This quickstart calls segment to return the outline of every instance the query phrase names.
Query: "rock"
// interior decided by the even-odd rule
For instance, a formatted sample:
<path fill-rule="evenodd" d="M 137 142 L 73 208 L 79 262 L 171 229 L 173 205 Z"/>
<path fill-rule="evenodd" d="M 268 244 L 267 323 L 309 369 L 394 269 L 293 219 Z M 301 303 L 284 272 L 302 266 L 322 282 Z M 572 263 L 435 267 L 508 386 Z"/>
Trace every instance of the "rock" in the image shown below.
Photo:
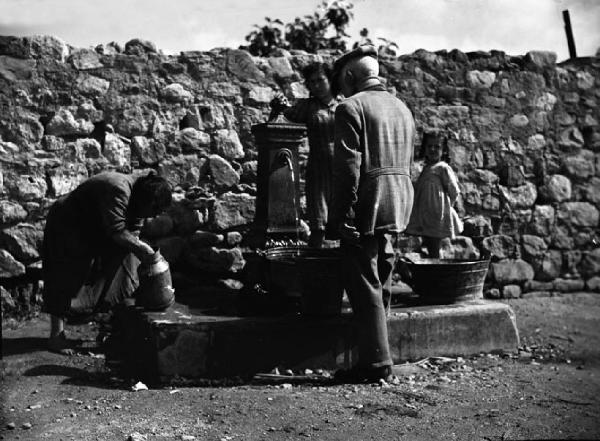
<path fill-rule="evenodd" d="M 506 259 L 501 261 L 491 263 L 491 271 L 496 282 L 501 285 L 523 283 L 534 278 L 534 271 L 530 264 L 520 259 Z"/>
<path fill-rule="evenodd" d="M 470 237 L 458 236 L 456 238 L 452 239 L 447 238 L 442 240 L 440 247 L 440 257 L 444 259 L 457 259 L 470 260 L 479 259 L 480 253 L 478 249 L 474 246 Z"/>
<path fill-rule="evenodd" d="M 9 252 L 4 249 L 0 249 L 0 279 L 4 279 L 8 278 L 17 277 L 25 274 L 25 266 L 20 262 L 15 259 Z"/>
<path fill-rule="evenodd" d="M 557 217 L 564 222 L 579 227 L 598 227 L 598 223 L 600 214 L 597 208 L 588 202 L 563 202 L 559 207 L 557 214 Z"/>
<path fill-rule="evenodd" d="M 238 245 L 242 242 L 243 238 L 242 234 L 236 231 L 232 231 L 227 233 L 226 237 L 226 241 L 228 245 L 233 246 Z"/>
<path fill-rule="evenodd" d="M 567 228 L 561 227 L 556 227 L 553 231 L 551 237 L 551 244 L 553 248 L 560 249 L 568 250 L 574 248 L 574 240 Z"/>
<path fill-rule="evenodd" d="M 43 148 L 47 151 L 54 152 L 62 151 L 65 147 L 65 142 L 63 138 L 58 137 L 51 135 L 44 135 L 42 139 L 42 144 Z"/>
<path fill-rule="evenodd" d="M 81 75 L 77 78 L 76 83 L 76 89 L 81 93 L 86 96 L 94 97 L 95 96 L 101 96 L 107 93 L 110 87 L 110 81 L 91 75 L 85 75 Z"/>
<path fill-rule="evenodd" d="M 169 235 L 173 231 L 174 225 L 172 218 L 167 214 L 164 213 L 154 217 L 146 220 L 144 224 L 141 232 L 142 236 L 145 236 L 153 238 L 162 237 Z"/>
<path fill-rule="evenodd" d="M 131 55 L 143 55 L 149 53 L 157 53 L 157 49 L 154 43 L 150 41 L 137 38 L 128 41 L 125 45 L 125 53 Z"/>
<path fill-rule="evenodd" d="M 15 226 L 3 230 L 0 234 L 0 242 L 5 249 L 18 260 L 26 263 L 40 259 L 39 251 L 41 247 L 43 236 L 43 230 L 38 226 L 26 223 L 20 223 Z"/>
<path fill-rule="evenodd" d="M 225 249 L 220 249 L 213 246 L 208 248 L 201 248 L 194 250 L 188 258 L 188 262 L 194 269 L 210 272 L 220 273 L 231 272 L 237 272 L 243 269 L 245 265 L 245 261 L 239 248 Z"/>
<path fill-rule="evenodd" d="M 563 164 L 568 175 L 576 179 L 585 180 L 594 175 L 595 171 L 595 166 L 594 162 L 595 157 L 593 152 L 588 150 L 582 150 L 580 154 L 573 156 L 563 157 Z"/>
<path fill-rule="evenodd" d="M 205 222 L 205 219 L 203 215 L 199 210 L 190 208 L 188 204 L 184 202 L 185 203 L 173 203 L 167 212 L 173 221 L 175 234 L 183 235 L 187 235 L 192 233 L 202 226 Z"/>
<path fill-rule="evenodd" d="M 570 180 L 563 175 L 555 174 L 550 177 L 544 186 L 540 191 L 543 198 L 549 202 L 562 202 L 571 198 L 572 194 L 572 185 Z"/>
<path fill-rule="evenodd" d="M 528 208 L 534 205 L 537 198 L 537 189 L 534 183 L 528 182 L 523 185 L 509 188 L 501 185 L 499 187 L 500 193 L 509 205 L 514 208 Z"/>
<path fill-rule="evenodd" d="M 163 88 L 162 92 L 162 96 L 165 100 L 169 102 L 180 103 L 187 103 L 193 100 L 193 96 L 192 93 L 185 89 L 182 84 L 176 83 L 172 83 Z"/>
<path fill-rule="evenodd" d="M 484 254 L 489 255 L 492 259 L 499 260 L 507 258 L 512 258 L 516 257 L 516 246 L 514 240 L 510 236 L 504 235 L 493 235 L 483 239 L 481 247 Z"/>
<path fill-rule="evenodd" d="M 94 125 L 89 121 L 81 119 L 76 120 L 70 111 L 62 107 L 51 119 L 46 126 L 45 133 L 49 135 L 63 136 L 82 135 L 90 135 L 94 129 Z"/>
<path fill-rule="evenodd" d="M 484 296 L 485 298 L 494 299 L 499 299 L 501 298 L 501 294 L 499 289 L 497 288 L 490 288 L 484 292 Z"/>
<path fill-rule="evenodd" d="M 235 130 L 227 129 L 220 129 L 215 132 L 214 137 L 214 141 L 217 154 L 227 159 L 238 159 L 244 157 L 244 151 L 237 133 Z"/>
<path fill-rule="evenodd" d="M 36 64 L 34 60 L 25 60 L 3 55 L 0 55 L 0 79 L 3 79 L 9 82 L 14 82 L 22 80 L 29 80 L 32 76 L 32 72 L 34 72 Z"/>
<path fill-rule="evenodd" d="M 530 291 L 551 291 L 553 288 L 553 284 L 550 280 L 550 282 L 546 282 L 535 280 L 530 280 L 524 283 L 524 290 L 529 292 Z"/>
<path fill-rule="evenodd" d="M 534 134 L 536 135 L 531 135 L 528 139 L 527 146 L 527 150 L 530 151 L 535 152 L 539 152 L 543 151 L 543 150 L 546 145 L 546 141 L 544 136 L 540 134 Z"/>
<path fill-rule="evenodd" d="M 108 132 L 105 137 L 103 154 L 108 160 L 112 164 L 120 168 L 130 165 L 131 159 L 131 150 L 128 144 L 127 144 L 117 135 Z"/>
<path fill-rule="evenodd" d="M 255 104 L 261 105 L 270 103 L 275 95 L 274 91 L 269 87 L 265 87 L 253 85 L 250 89 L 248 93 L 248 100 L 250 104 Z"/>
<path fill-rule="evenodd" d="M 475 216 L 464 220 L 464 226 L 463 235 L 470 237 L 482 237 L 489 236 L 493 234 L 493 230 L 490 219 L 486 217 L 479 215 Z"/>
<path fill-rule="evenodd" d="M 502 287 L 502 298 L 509 299 L 521 298 L 521 287 L 518 285 L 510 284 Z"/>
<path fill-rule="evenodd" d="M 101 63 L 99 54 L 95 51 L 90 49 L 79 49 L 73 52 L 69 58 L 70 62 L 76 70 L 85 70 L 101 68 L 103 67 L 103 64 Z"/>
<path fill-rule="evenodd" d="M 238 184 L 240 180 L 240 176 L 233 168 L 230 163 L 218 155 L 209 155 L 209 165 L 212 178 L 216 185 L 220 187 L 229 188 Z"/>
<path fill-rule="evenodd" d="M 134 432 L 128 436 L 127 441 L 147 441 L 147 436 L 139 433 L 140 432 Z"/>
<path fill-rule="evenodd" d="M 75 189 L 77 186 L 88 178 L 88 171 L 84 164 L 77 163 L 64 163 L 47 171 L 47 180 L 49 184 L 48 192 L 50 197 L 57 197 L 68 193 Z"/>
<path fill-rule="evenodd" d="M 561 274 L 563 262 L 562 253 L 556 250 L 549 250 L 541 257 L 540 261 L 536 262 L 536 267 L 535 280 L 548 281 L 555 279 Z"/>
<path fill-rule="evenodd" d="M 56 37 L 45 35 L 36 35 L 23 38 L 27 52 L 27 57 L 39 59 L 41 58 L 45 58 L 62 62 L 66 60 L 70 53 L 69 46 L 61 39 Z"/>
<path fill-rule="evenodd" d="M 585 286 L 585 282 L 580 279 L 564 279 L 558 278 L 553 281 L 553 290 L 561 292 L 567 292 L 582 291 Z"/>
<path fill-rule="evenodd" d="M 594 87 L 595 79 L 594 75 L 586 71 L 579 71 L 575 73 L 577 88 L 581 90 L 586 90 L 590 89 Z"/>
<path fill-rule="evenodd" d="M 189 171 L 194 168 L 198 172 L 203 169 L 206 159 L 204 158 L 199 158 L 195 155 L 180 155 L 173 157 L 168 157 L 161 161 L 158 166 L 159 174 L 165 178 L 174 189 L 179 186 L 186 189 L 190 186 L 188 170 Z"/>
<path fill-rule="evenodd" d="M 75 150 L 81 153 L 83 158 L 94 159 L 99 159 L 101 156 L 101 151 L 102 149 L 100 143 L 96 139 L 90 138 L 83 138 L 75 140 Z"/>
<path fill-rule="evenodd" d="M 255 210 L 255 197 L 244 193 L 238 194 L 229 192 L 222 195 L 221 199 L 216 202 L 214 210 L 214 225 L 221 230 L 226 230 L 231 228 L 249 224 L 254 220 Z"/>
<path fill-rule="evenodd" d="M 489 89 L 495 81 L 497 75 L 493 72 L 487 71 L 480 71 L 475 70 L 467 72 L 466 78 L 468 86 L 477 89 Z"/>
<path fill-rule="evenodd" d="M 189 244 L 192 249 L 199 248 L 209 247 L 214 246 L 220 244 L 224 241 L 224 235 L 205 231 L 195 231 L 189 238 Z"/>
<path fill-rule="evenodd" d="M 288 97 L 295 100 L 309 97 L 309 92 L 303 82 L 294 82 L 289 85 L 289 92 L 287 93 Z"/>
<path fill-rule="evenodd" d="M 288 58 L 286 57 L 269 57 L 268 60 L 270 66 L 273 70 L 276 76 L 282 78 L 286 78 L 290 77 L 294 75 L 294 71 L 292 67 Z"/>
<path fill-rule="evenodd" d="M 584 252 L 582 259 L 579 266 L 579 271 L 584 277 L 588 278 L 600 275 L 600 247 L 588 252 Z"/>
<path fill-rule="evenodd" d="M 247 161 L 242 164 L 241 182 L 256 182 L 257 178 L 258 161 Z"/>
<path fill-rule="evenodd" d="M 525 56 L 525 63 L 527 67 L 534 69 L 538 69 L 555 68 L 557 56 L 555 52 L 547 51 L 529 51 Z"/>
<path fill-rule="evenodd" d="M 548 246 L 544 240 L 544 239 L 538 236 L 524 234 L 521 239 L 522 241 L 522 247 L 523 255 L 526 260 L 530 262 L 538 258 L 543 255 L 548 248 Z"/>
<path fill-rule="evenodd" d="M 512 116 L 509 121 L 512 126 L 518 128 L 522 128 L 528 125 L 529 124 L 529 120 L 526 115 L 521 114 L 517 114 L 513 116 Z"/>
<path fill-rule="evenodd" d="M 589 278 L 586 282 L 586 289 L 590 291 L 599 292 L 600 292 L 600 276 L 596 276 Z"/>
<path fill-rule="evenodd" d="M 24 220 L 27 216 L 27 211 L 18 203 L 6 200 L 0 200 L 0 226 L 3 226 L 7 224 L 12 224 Z"/>
<path fill-rule="evenodd" d="M 569 127 L 561 132 L 558 141 L 558 146 L 566 152 L 577 152 L 582 148 L 584 144 L 584 140 L 583 136 L 580 131 L 577 127 Z"/>
<path fill-rule="evenodd" d="M 46 195 L 47 189 L 47 185 L 45 177 L 37 175 L 19 175 L 19 176 L 4 183 L 13 198 L 22 201 L 32 201 L 40 199 Z"/>
<path fill-rule="evenodd" d="M 226 52 L 226 69 L 241 80 L 260 80 L 264 78 L 264 74 L 256 65 L 250 54 L 247 51 L 231 49 Z"/>
<path fill-rule="evenodd" d="M 218 284 L 229 290 L 234 291 L 239 291 L 243 289 L 244 285 L 241 281 L 229 278 L 230 279 L 222 279 L 218 281 Z"/>
<path fill-rule="evenodd" d="M 536 107 L 545 111 L 552 111 L 557 100 L 556 96 L 548 92 L 545 92 L 535 100 L 535 105 Z"/>
<path fill-rule="evenodd" d="M 134 136 L 131 143 L 131 147 L 130 147 L 132 156 L 136 159 L 143 165 L 154 165 L 161 161 L 166 156 L 166 149 L 163 143 L 154 139 L 150 140 L 144 136 Z"/>
<path fill-rule="evenodd" d="M 2 315 L 6 314 L 17 307 L 17 304 L 13 298 L 10 292 L 0 285 L 1 307 Z M 0 275 L 0 279 L 5 276 Z"/>
<path fill-rule="evenodd" d="M 204 155 L 208 155 L 211 143 L 210 135 L 202 131 L 190 127 L 181 130 L 178 134 L 177 139 L 184 153 L 199 153 Z"/>

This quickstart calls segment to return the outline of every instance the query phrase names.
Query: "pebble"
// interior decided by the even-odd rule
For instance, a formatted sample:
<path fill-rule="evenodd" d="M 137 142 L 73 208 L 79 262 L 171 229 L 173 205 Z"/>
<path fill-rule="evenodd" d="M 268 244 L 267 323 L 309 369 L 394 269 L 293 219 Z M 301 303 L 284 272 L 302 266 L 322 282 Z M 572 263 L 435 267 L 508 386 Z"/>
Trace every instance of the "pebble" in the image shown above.
<path fill-rule="evenodd" d="M 21 429 L 27 430 L 32 428 L 32 424 L 28 422 L 24 423 L 23 423 L 21 427 L 23 428 Z"/>
<path fill-rule="evenodd" d="M 196 440 L 196 437 L 192 435 L 182 435 L 181 438 L 182 441 L 192 441 Z"/>
<path fill-rule="evenodd" d="M 282 389 L 292 389 L 292 384 L 288 383 L 283 383 L 281 386 Z"/>
<path fill-rule="evenodd" d="M 290 369 L 286 369 L 284 372 L 285 375 L 292 376 L 294 375 L 294 372 Z"/>
<path fill-rule="evenodd" d="M 10 430 L 14 430 L 16 428 L 16 424 L 13 422 L 9 422 L 11 423 L 8 423 L 6 427 Z"/>
<path fill-rule="evenodd" d="M 133 432 L 135 433 L 130 434 L 128 438 L 127 437 L 127 441 L 145 441 L 147 440 L 147 436 L 145 435 L 143 435 L 137 432 Z"/>

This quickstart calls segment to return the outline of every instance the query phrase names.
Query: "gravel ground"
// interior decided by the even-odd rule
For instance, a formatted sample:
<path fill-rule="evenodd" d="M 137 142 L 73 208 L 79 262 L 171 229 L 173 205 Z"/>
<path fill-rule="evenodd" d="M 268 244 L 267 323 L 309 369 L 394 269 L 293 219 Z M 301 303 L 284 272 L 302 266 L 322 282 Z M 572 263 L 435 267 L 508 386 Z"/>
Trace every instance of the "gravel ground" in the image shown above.
<path fill-rule="evenodd" d="M 600 439 L 600 294 L 578 293 L 548 298 L 509 301 L 515 311 L 521 336 L 521 351 L 515 356 L 482 354 L 462 359 L 434 358 L 394 367 L 398 384 L 331 386 L 319 383 L 284 382 L 265 384 L 258 382 L 228 386 L 218 383 L 203 387 L 186 385 L 183 380 L 159 389 L 131 391 L 134 381 L 121 380 L 106 368 L 103 355 L 96 352 L 94 341 L 98 326 L 91 324 L 70 328 L 72 338 L 83 338 L 90 350 L 71 358 L 44 351 L 48 322 L 44 316 L 9 328 L 3 325 L 3 345 L 0 438 L 9 440 L 290 440 L 310 438 L 322 440 L 452 440 Z"/>

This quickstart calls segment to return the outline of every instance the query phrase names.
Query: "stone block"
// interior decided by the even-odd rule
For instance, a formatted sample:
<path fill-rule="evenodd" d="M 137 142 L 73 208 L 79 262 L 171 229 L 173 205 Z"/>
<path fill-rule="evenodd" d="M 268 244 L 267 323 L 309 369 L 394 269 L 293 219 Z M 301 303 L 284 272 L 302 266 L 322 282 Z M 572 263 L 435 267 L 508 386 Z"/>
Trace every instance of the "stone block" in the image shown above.
<path fill-rule="evenodd" d="M 557 101 L 557 97 L 549 92 L 543 92 L 540 96 L 536 98 L 534 106 L 545 111 L 552 111 Z"/>
<path fill-rule="evenodd" d="M 545 253 L 548 248 L 548 246 L 544 240 L 544 239 L 538 236 L 524 234 L 521 238 L 522 253 L 525 259 L 530 262 L 540 257 Z"/>
<path fill-rule="evenodd" d="M 568 200 L 572 197 L 572 185 L 570 180 L 565 176 L 557 174 L 551 176 L 540 191 L 542 198 L 549 202 L 562 202 Z"/>
<path fill-rule="evenodd" d="M 487 217 L 481 215 L 477 215 L 464 220 L 464 226 L 463 235 L 471 237 L 482 237 L 489 236 L 493 234 L 493 229 L 491 224 L 491 220 Z"/>
<path fill-rule="evenodd" d="M 600 276 L 595 276 L 586 280 L 586 289 L 590 291 L 599 292 L 600 292 Z"/>
<path fill-rule="evenodd" d="M 86 74 L 78 76 L 75 82 L 76 88 L 83 95 L 92 97 L 95 96 L 101 96 L 107 93 L 109 89 L 111 84 L 108 80 L 91 75 Z"/>
<path fill-rule="evenodd" d="M 557 227 L 554 228 L 550 237 L 551 239 L 551 244 L 553 248 L 564 250 L 568 250 L 574 248 L 574 239 L 568 229 L 564 227 Z"/>
<path fill-rule="evenodd" d="M 579 266 L 579 270 L 582 275 L 588 278 L 600 275 L 600 248 L 596 248 L 593 250 L 588 252 L 584 252 L 582 259 Z"/>
<path fill-rule="evenodd" d="M 491 289 L 487 289 L 484 293 L 484 298 L 491 299 L 499 299 L 501 298 L 501 294 L 499 289 L 497 288 L 489 288 Z"/>
<path fill-rule="evenodd" d="M 231 164 L 219 155 L 209 155 L 209 166 L 211 175 L 214 182 L 218 187 L 226 188 L 230 188 L 237 185 L 240 181 L 240 177 Z"/>
<path fill-rule="evenodd" d="M 24 220 L 27 216 L 27 211 L 18 203 L 12 201 L 6 200 L 0 200 L 0 225 L 4 226 L 8 224 L 12 224 Z"/>
<path fill-rule="evenodd" d="M 534 275 L 534 271 L 531 265 L 523 260 L 519 259 L 507 259 L 500 261 L 491 263 L 491 271 L 496 282 L 501 285 L 512 284 L 519 284 L 527 281 L 533 279 Z"/>
<path fill-rule="evenodd" d="M 24 80 L 29 80 L 32 76 L 32 74 L 35 70 L 35 60 L 26 60 L 3 55 L 0 55 L 0 78 L 1 78 L 9 82 L 14 82 Z"/>
<path fill-rule="evenodd" d="M 23 38 L 27 52 L 28 57 L 39 59 L 49 59 L 64 62 L 69 55 L 70 51 L 68 44 L 60 38 L 46 35 L 36 35 Z"/>
<path fill-rule="evenodd" d="M 160 140 L 149 139 L 144 136 L 134 136 L 130 146 L 132 157 L 137 160 L 138 160 L 141 165 L 154 165 L 160 162 L 166 156 L 166 147 Z"/>
<path fill-rule="evenodd" d="M 215 273 L 225 273 L 230 272 L 235 273 L 241 271 L 245 265 L 245 261 L 239 248 L 224 249 L 213 247 L 207 247 L 190 250 L 186 257 L 187 263 L 193 268 L 197 270 Z"/>
<path fill-rule="evenodd" d="M 529 124 L 529 120 L 527 116 L 523 114 L 514 114 L 509 120 L 509 122 L 513 127 L 517 128 L 521 128 L 525 127 Z"/>
<path fill-rule="evenodd" d="M 223 243 L 225 237 L 221 234 L 218 234 L 206 231 L 195 231 L 189 238 L 188 242 L 191 249 L 203 248 L 210 247 Z"/>
<path fill-rule="evenodd" d="M 583 136 L 580 131 L 577 127 L 572 126 L 562 131 L 558 139 L 558 145 L 563 151 L 568 153 L 573 152 L 578 152 L 583 146 L 585 142 Z"/>
<path fill-rule="evenodd" d="M 523 185 L 509 188 L 501 185 L 499 189 L 502 196 L 509 205 L 514 208 L 529 208 L 534 205 L 537 198 L 537 189 L 536 185 L 530 182 L 528 182 Z"/>
<path fill-rule="evenodd" d="M 130 165 L 131 159 L 131 149 L 129 145 L 122 140 L 119 136 L 112 133 L 106 133 L 103 154 L 111 164 L 119 168 L 122 168 Z"/>
<path fill-rule="evenodd" d="M 216 131 L 213 138 L 216 151 L 217 154 L 227 159 L 239 159 L 244 157 L 244 151 L 237 133 L 235 130 L 227 129 L 221 129 Z"/>
<path fill-rule="evenodd" d="M 225 230 L 236 227 L 249 224 L 253 222 L 255 213 L 255 197 L 244 193 L 239 194 L 229 192 L 222 195 L 222 198 L 215 203 L 213 224 L 220 230 Z"/>
<path fill-rule="evenodd" d="M 543 151 L 544 147 L 546 146 L 546 142 L 545 137 L 541 134 L 534 134 L 536 135 L 532 135 L 528 138 L 527 145 L 527 150 L 531 152 L 539 152 Z"/>
<path fill-rule="evenodd" d="M 239 245 L 242 241 L 243 237 L 241 233 L 236 231 L 232 231 L 227 233 L 226 237 L 226 241 L 228 245 L 233 246 Z"/>
<path fill-rule="evenodd" d="M 467 72 L 466 77 L 467 85 L 475 89 L 489 89 L 495 81 L 496 75 L 494 72 L 473 70 Z"/>
<path fill-rule="evenodd" d="M 254 161 L 248 161 L 243 163 L 242 166 L 241 181 L 246 183 L 251 182 L 256 182 L 257 178 L 258 161 L 252 160 Z"/>
<path fill-rule="evenodd" d="M 480 258 L 480 252 L 474 245 L 470 237 L 458 236 L 453 239 L 447 238 L 443 239 L 440 246 L 440 257 L 447 259 L 476 260 Z"/>
<path fill-rule="evenodd" d="M 591 73 L 586 71 L 579 71 L 575 73 L 577 88 L 581 90 L 586 90 L 590 89 L 594 87 L 595 80 L 595 76 Z"/>
<path fill-rule="evenodd" d="M 178 134 L 177 139 L 184 153 L 196 153 L 204 155 L 208 155 L 210 149 L 211 143 L 210 135 L 202 131 L 190 127 L 181 130 Z"/>
<path fill-rule="evenodd" d="M 252 57 L 247 51 L 231 49 L 226 51 L 226 68 L 228 71 L 242 80 L 259 80 L 264 79 L 264 74 L 256 65 Z"/>
<path fill-rule="evenodd" d="M 75 140 L 75 149 L 77 152 L 81 152 L 81 157 L 89 159 L 99 159 L 102 154 L 102 149 L 100 143 L 96 139 L 90 138 L 83 138 Z"/>
<path fill-rule="evenodd" d="M 138 38 L 134 38 L 126 42 L 124 50 L 126 54 L 131 55 L 135 55 L 139 56 L 150 53 L 156 53 L 158 52 L 155 44 L 151 41 Z"/>
<path fill-rule="evenodd" d="M 42 226 L 25 223 L 20 223 L 12 227 L 4 229 L 0 234 L 0 242 L 3 248 L 9 252 L 13 256 L 21 262 L 28 263 L 39 259 L 43 236 Z"/>
<path fill-rule="evenodd" d="M 522 293 L 521 292 L 521 287 L 518 285 L 513 284 L 509 284 L 502 287 L 502 298 L 509 299 L 513 299 L 520 298 Z"/>
<path fill-rule="evenodd" d="M 525 56 L 525 65 L 532 69 L 539 69 L 554 68 L 556 64 L 557 56 L 555 52 L 547 51 L 529 51 Z"/>
<path fill-rule="evenodd" d="M 579 154 L 565 157 L 562 159 L 564 167 L 567 173 L 567 175 L 575 179 L 582 180 L 586 180 L 595 175 L 595 156 L 593 152 L 588 150 L 582 150 Z"/>
<path fill-rule="evenodd" d="M 569 292 L 582 291 L 585 286 L 585 282 L 580 279 L 566 279 L 558 278 L 553 281 L 553 290 L 561 292 Z"/>
<path fill-rule="evenodd" d="M 492 235 L 482 240 L 481 248 L 485 255 L 489 255 L 492 259 L 499 260 L 509 258 L 516 258 L 516 245 L 512 237 L 505 235 Z"/>
<path fill-rule="evenodd" d="M 542 281 L 549 281 L 559 277 L 562 271 L 563 261 L 562 253 L 557 250 L 548 250 L 540 259 L 536 264 L 535 279 Z"/>
<path fill-rule="evenodd" d="M 181 103 L 185 104 L 191 102 L 193 99 L 193 94 L 189 91 L 184 88 L 184 86 L 178 83 L 173 83 L 164 87 L 161 92 L 161 96 L 168 102 L 177 103 Z"/>
<path fill-rule="evenodd" d="M 551 291 L 553 288 L 553 282 L 551 281 L 546 282 L 535 280 L 530 280 L 526 282 L 525 282 L 523 286 L 525 292 L 536 291 Z"/>
<path fill-rule="evenodd" d="M 45 128 L 45 133 L 49 135 L 62 136 L 71 136 L 73 135 L 78 136 L 91 134 L 94 129 L 94 125 L 89 121 L 82 119 L 76 119 L 68 109 L 61 108 L 49 121 Z"/>
<path fill-rule="evenodd" d="M 26 175 L 22 174 L 10 180 L 5 180 L 4 185 L 8 189 L 9 193 L 15 200 L 24 201 L 32 201 L 41 199 L 46 195 L 47 187 L 45 176 L 37 175 Z"/>
<path fill-rule="evenodd" d="M 248 100 L 250 104 L 261 105 L 269 104 L 275 95 L 274 91 L 270 87 L 266 87 L 255 85 L 253 85 L 248 92 Z"/>
<path fill-rule="evenodd" d="M 269 57 L 268 61 L 270 66 L 273 70 L 276 76 L 283 78 L 288 78 L 294 75 L 294 71 L 288 58 L 289 57 Z"/>
<path fill-rule="evenodd" d="M 80 70 L 86 70 L 102 68 L 103 66 L 100 60 L 100 55 L 96 51 L 89 49 L 76 49 L 71 55 L 68 60 L 75 69 Z"/>
<path fill-rule="evenodd" d="M 25 266 L 20 262 L 15 259 L 8 251 L 4 249 L 0 249 L 0 279 L 4 279 L 8 278 L 17 277 L 25 274 Z"/>
<path fill-rule="evenodd" d="M 563 202 L 559 207 L 557 214 L 557 218 L 565 223 L 578 227 L 598 227 L 598 223 L 600 214 L 597 208 L 588 202 Z"/>
<path fill-rule="evenodd" d="M 49 184 L 48 192 L 50 197 L 58 197 L 68 193 L 75 189 L 77 186 L 88 178 L 88 171 L 84 164 L 78 163 L 64 163 L 47 171 L 47 180 Z"/>

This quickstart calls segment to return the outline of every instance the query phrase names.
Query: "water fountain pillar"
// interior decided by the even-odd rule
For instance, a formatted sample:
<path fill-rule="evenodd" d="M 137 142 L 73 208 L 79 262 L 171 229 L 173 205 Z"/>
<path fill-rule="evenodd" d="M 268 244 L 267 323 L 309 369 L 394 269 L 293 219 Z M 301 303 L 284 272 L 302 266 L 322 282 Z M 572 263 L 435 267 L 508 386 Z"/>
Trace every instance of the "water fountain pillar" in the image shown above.
<path fill-rule="evenodd" d="M 256 211 L 254 222 L 254 227 L 263 244 L 270 239 L 278 240 L 283 239 L 297 240 L 299 234 L 300 194 L 299 147 L 305 142 L 306 132 L 306 125 L 283 122 L 267 122 L 252 126 L 252 132 L 255 138 L 258 150 L 257 185 Z"/>

